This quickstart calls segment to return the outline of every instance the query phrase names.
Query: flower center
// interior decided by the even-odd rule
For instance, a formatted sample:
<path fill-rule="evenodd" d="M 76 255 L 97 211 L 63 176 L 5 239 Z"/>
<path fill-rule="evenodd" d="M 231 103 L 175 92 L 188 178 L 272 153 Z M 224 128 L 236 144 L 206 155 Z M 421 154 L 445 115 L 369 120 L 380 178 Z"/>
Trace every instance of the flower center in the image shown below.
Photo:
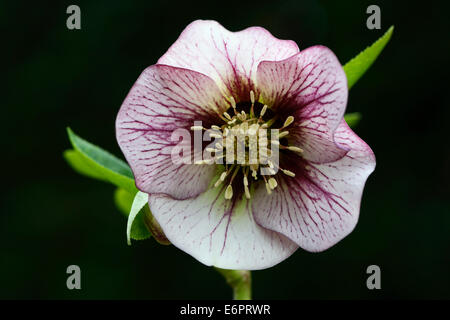
<path fill-rule="evenodd" d="M 240 172 L 242 176 L 242 184 L 246 198 L 251 199 L 250 188 L 251 176 L 255 182 L 259 179 L 264 181 L 267 192 L 269 196 L 278 185 L 276 175 L 279 170 L 289 177 L 296 177 L 293 172 L 279 167 L 279 150 L 291 151 L 302 154 L 303 150 L 296 146 L 280 144 L 280 140 L 285 141 L 289 134 L 288 128 L 294 121 L 294 116 L 288 116 L 280 128 L 271 128 L 278 119 L 277 115 L 270 116 L 271 112 L 268 106 L 256 101 L 254 92 L 250 90 L 250 101 L 236 104 L 235 99 L 231 96 L 227 102 L 232 106 L 228 110 L 218 116 L 223 120 L 223 124 L 213 125 L 208 130 L 200 126 L 193 126 L 190 130 L 206 130 L 210 132 L 210 137 L 215 139 L 213 146 L 204 149 L 213 156 L 209 159 L 196 162 L 196 164 L 203 164 L 224 163 L 225 169 L 213 186 L 217 187 L 226 182 L 225 198 L 230 200 L 233 196 L 233 183 Z"/>

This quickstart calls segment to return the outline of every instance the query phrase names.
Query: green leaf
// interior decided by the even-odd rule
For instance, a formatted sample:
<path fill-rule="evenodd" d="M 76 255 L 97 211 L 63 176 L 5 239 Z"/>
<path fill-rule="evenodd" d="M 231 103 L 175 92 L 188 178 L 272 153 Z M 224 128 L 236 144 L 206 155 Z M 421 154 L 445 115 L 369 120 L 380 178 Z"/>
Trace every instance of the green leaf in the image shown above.
<path fill-rule="evenodd" d="M 67 128 L 69 138 L 77 154 L 70 152 L 65 152 L 64 157 L 75 170 L 87 176 L 109 182 L 134 194 L 138 191 L 135 184 L 132 172 L 128 165 L 123 161 L 106 151 L 94 145 L 78 136 L 69 128 Z"/>
<path fill-rule="evenodd" d="M 353 113 L 349 113 L 344 116 L 344 118 L 350 128 L 354 128 L 360 121 L 362 116 L 361 113 L 357 112 Z"/>
<path fill-rule="evenodd" d="M 145 215 L 147 214 L 148 206 L 144 206 L 139 212 L 134 219 L 131 226 L 130 237 L 135 240 L 143 240 L 149 238 L 151 234 L 146 226 L 145 221 Z M 135 197 L 135 194 L 132 194 L 125 190 L 120 188 L 115 190 L 114 196 L 115 204 L 124 215 L 128 217 L 132 208 L 133 201 Z"/>
<path fill-rule="evenodd" d="M 116 191 L 114 195 L 115 202 L 120 211 L 126 215 L 133 214 L 129 220 L 130 226 L 127 226 L 127 239 L 141 240 L 149 238 L 151 234 L 146 226 L 145 221 L 146 210 L 150 210 L 145 205 L 139 202 L 139 208 L 133 206 L 133 201 L 139 193 L 135 185 L 132 173 L 127 164 L 106 151 L 92 144 L 76 135 L 69 127 L 67 131 L 74 150 L 66 150 L 63 155 L 66 160 L 73 169 L 79 173 L 92 178 L 104 181 L 109 182 L 119 187 Z"/>
<path fill-rule="evenodd" d="M 343 67 L 347 77 L 348 85 L 349 90 L 369 68 L 373 63 L 389 41 L 392 35 L 395 26 L 391 26 L 385 34 L 369 47 L 367 48 L 346 64 Z"/>
<path fill-rule="evenodd" d="M 127 223 L 127 241 L 128 245 L 131 245 L 131 231 L 133 223 L 140 212 L 143 213 L 141 209 L 145 208 L 144 207 L 148 202 L 148 194 L 138 191 L 135 196 L 133 201 Z"/>
<path fill-rule="evenodd" d="M 104 180 L 103 176 L 88 163 L 78 151 L 70 149 L 71 150 L 68 150 L 64 151 L 63 155 L 65 159 L 72 168 L 73 169 L 79 173 L 88 177 L 100 180 Z"/>
<path fill-rule="evenodd" d="M 135 195 L 136 194 L 132 194 L 124 189 L 120 188 L 117 188 L 114 193 L 114 201 L 118 209 L 127 217 L 129 215 L 131 208 Z"/>

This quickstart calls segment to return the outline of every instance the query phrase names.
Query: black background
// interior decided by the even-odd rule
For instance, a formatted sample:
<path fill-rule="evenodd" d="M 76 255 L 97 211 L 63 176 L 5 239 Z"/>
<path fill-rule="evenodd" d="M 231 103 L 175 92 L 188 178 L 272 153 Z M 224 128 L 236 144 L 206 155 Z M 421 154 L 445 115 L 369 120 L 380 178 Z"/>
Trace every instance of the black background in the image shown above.
<path fill-rule="evenodd" d="M 354 232 L 327 252 L 313 254 L 299 250 L 287 260 L 270 269 L 253 272 L 255 299 L 313 299 L 450 298 L 450 223 L 449 180 L 450 176 L 448 82 L 448 8 L 443 2 L 357 1 L 291 1 L 265 2 L 195 1 L 43 1 L 35 2 L 3 1 L 0 5 L 0 19 L 2 27 L 3 82 L 1 131 L 3 159 L 0 226 L 0 298 L 18 299 L 227 299 L 232 294 L 219 274 L 172 246 L 161 246 L 151 239 L 127 246 L 125 234 L 126 221 L 112 202 L 114 187 L 82 177 L 71 170 L 62 158 L 62 152 L 70 146 L 64 128 L 69 125 L 83 137 L 120 156 L 114 133 L 115 117 L 123 99 L 142 70 L 156 61 L 176 39 L 185 26 L 196 19 L 214 19 L 233 32 L 254 25 L 264 27 L 277 37 L 296 41 L 301 49 L 318 44 L 330 47 L 343 64 L 379 37 L 394 23 L 394 36 L 375 64 L 350 91 L 347 112 L 360 111 L 364 118 L 355 130 L 373 149 L 377 158 L 377 168 L 367 182 L 362 203 L 360 220 Z M 372 264 L 380 265 L 382 274 L 382 290 L 369 291 L 366 287 L 366 267 Z M 72 264 L 80 265 L 82 272 L 82 291 L 66 289 L 66 267 Z M 66 29 L 66 9 L 72 3 L 81 7 L 82 30 Z M 381 7 L 382 30 L 366 29 L 366 9 L 372 3 Z"/>

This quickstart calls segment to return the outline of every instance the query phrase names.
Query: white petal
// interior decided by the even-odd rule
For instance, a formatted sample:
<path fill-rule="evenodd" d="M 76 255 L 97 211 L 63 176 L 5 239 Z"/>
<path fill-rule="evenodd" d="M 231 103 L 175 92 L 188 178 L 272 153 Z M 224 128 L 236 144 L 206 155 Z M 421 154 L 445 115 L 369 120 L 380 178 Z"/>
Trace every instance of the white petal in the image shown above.
<path fill-rule="evenodd" d="M 133 172 L 138 188 L 147 193 L 162 193 L 169 194 L 176 198 L 183 199 L 200 194 L 205 190 L 214 174 L 214 166 L 177 163 L 172 162 L 172 151 L 179 141 L 171 141 L 173 131 L 182 128 L 189 132 L 195 121 L 202 121 L 205 126 L 212 124 L 219 119 L 216 112 L 223 112 L 223 98 L 218 88 L 210 78 L 197 72 L 167 66 L 155 65 L 145 69 L 134 85 L 123 103 L 116 120 L 116 132 L 117 140 Z M 187 157 L 193 164 L 190 153 Z M 190 146 L 190 139 L 184 144 Z"/>
<path fill-rule="evenodd" d="M 200 72 L 214 79 L 219 85 L 226 96 L 233 95 L 237 98 L 249 98 L 249 91 L 253 89 L 256 76 L 256 69 L 259 63 L 264 60 L 277 61 L 285 59 L 299 52 L 298 46 L 293 41 L 276 39 L 266 29 L 259 27 L 251 27 L 238 32 L 230 32 L 215 21 L 209 21 L 197 20 L 188 25 L 177 40 L 157 62 L 163 64 L 190 69 Z"/>
<path fill-rule="evenodd" d="M 311 251 L 322 251 L 335 244 L 351 232 L 355 226 L 358 220 L 362 194 L 366 180 L 375 167 L 375 157 L 370 147 L 361 140 L 343 121 L 336 131 L 335 140 L 344 147 L 351 149 L 345 157 L 329 164 L 293 163 L 289 170 L 296 172 L 295 178 L 280 176 L 279 185 L 269 197 L 263 187 L 259 187 L 254 196 L 255 200 L 252 207 L 255 219 L 260 225 L 283 234 L 298 244 L 301 248 Z"/>
<path fill-rule="evenodd" d="M 294 117 L 294 122 L 289 128 L 289 142 L 304 149 L 303 157 L 312 162 L 319 163 L 334 161 L 341 158 L 346 154 L 347 150 L 340 148 L 334 141 L 334 133 L 342 118 L 346 107 L 348 92 L 346 76 L 340 63 L 332 51 L 324 46 L 314 46 L 304 50 L 294 56 L 282 61 L 264 61 L 258 66 L 257 77 L 257 84 L 261 91 L 263 103 L 270 105 L 283 120 L 290 115 Z"/>
<path fill-rule="evenodd" d="M 268 268 L 282 261 L 288 257 L 297 249 L 297 245 L 278 233 L 262 228 L 256 224 L 251 214 L 246 200 L 224 200 L 224 188 L 212 188 L 195 198 L 184 200 L 175 200 L 165 195 L 149 195 L 149 205 L 151 210 L 170 242 L 206 265 L 229 269 L 239 269 L 252 270 Z"/>

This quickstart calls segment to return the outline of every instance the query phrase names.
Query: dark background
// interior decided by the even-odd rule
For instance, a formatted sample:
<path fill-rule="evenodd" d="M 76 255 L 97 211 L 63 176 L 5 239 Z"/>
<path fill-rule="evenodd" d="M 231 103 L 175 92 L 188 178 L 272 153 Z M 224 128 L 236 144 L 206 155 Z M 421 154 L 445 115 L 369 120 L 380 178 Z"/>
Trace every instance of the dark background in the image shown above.
<path fill-rule="evenodd" d="M 450 298 L 450 177 L 448 81 L 448 9 L 443 2 L 357 1 L 295 1 L 249 2 L 211 1 L 203 2 L 143 1 L 43 1 L 35 2 L 3 1 L 0 5 L 0 19 L 2 26 L 3 81 L 1 134 L 3 159 L 0 226 L 0 298 L 15 299 L 164 299 L 231 298 L 231 292 L 219 274 L 172 246 L 161 246 L 151 239 L 126 246 L 126 220 L 113 204 L 113 186 L 85 178 L 72 171 L 62 158 L 62 152 L 70 147 L 64 127 L 70 126 L 83 137 L 122 157 L 115 140 L 114 125 L 116 114 L 126 94 L 143 69 L 157 61 L 188 23 L 200 18 L 217 20 L 229 30 L 235 31 L 254 25 L 265 27 L 277 37 L 296 41 L 302 49 L 319 43 L 330 47 L 343 64 L 383 34 L 391 24 L 395 25 L 394 36 L 374 65 L 350 91 L 348 111 L 360 111 L 364 118 L 355 130 L 373 149 L 377 158 L 377 168 L 368 181 L 364 192 L 359 223 L 349 236 L 325 253 L 313 254 L 299 250 L 287 260 L 270 269 L 253 272 L 254 298 L 293 299 L 311 299 Z M 66 267 L 72 264 L 80 265 L 82 272 L 82 291 L 66 289 Z M 66 28 L 66 7 L 71 4 L 80 5 L 82 29 L 71 31 Z M 372 264 L 380 265 L 382 289 L 370 291 L 366 287 L 366 267 Z M 381 6 L 382 30 L 368 30 L 366 9 L 371 3 Z"/>

